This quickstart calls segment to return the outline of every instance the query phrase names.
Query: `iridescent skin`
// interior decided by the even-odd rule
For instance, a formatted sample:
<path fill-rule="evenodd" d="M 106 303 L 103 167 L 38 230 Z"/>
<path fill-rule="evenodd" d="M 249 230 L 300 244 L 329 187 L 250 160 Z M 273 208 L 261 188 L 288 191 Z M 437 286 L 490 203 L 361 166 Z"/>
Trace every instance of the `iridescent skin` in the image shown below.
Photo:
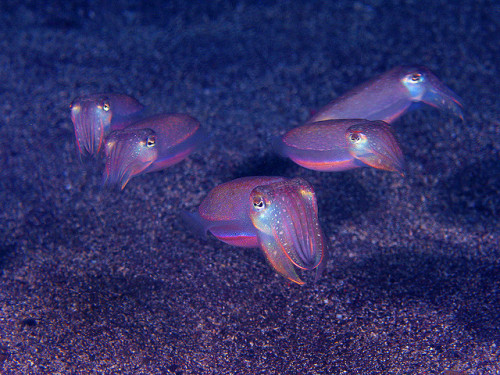
<path fill-rule="evenodd" d="M 120 186 L 122 190 L 133 176 L 145 173 L 152 172 L 164 169 L 183 160 L 203 143 L 206 138 L 204 131 L 200 127 L 200 123 L 191 116 L 184 114 L 162 114 L 143 119 L 124 129 L 112 131 L 105 140 L 105 158 L 106 164 L 104 176 L 106 184 Z"/>
<path fill-rule="evenodd" d="M 307 123 L 335 119 L 356 119 L 381 120 L 389 123 L 393 122 L 407 111 L 411 104 L 417 102 L 422 102 L 430 105 L 459 117 L 463 120 L 462 106 L 460 98 L 447 87 L 427 68 L 423 66 L 399 66 L 349 91 L 322 108 L 310 119 Z"/>
<path fill-rule="evenodd" d="M 309 123 L 291 130 L 284 135 L 278 145 L 279 151 L 283 156 L 288 157 L 296 163 L 306 168 L 321 171 L 327 171 L 334 172 L 369 166 L 374 168 L 397 172 L 404 176 L 404 164 L 402 152 L 389 124 L 382 121 L 372 121 L 356 119 L 349 120 L 332 120 Z"/>
<path fill-rule="evenodd" d="M 211 190 L 200 206 L 197 213 L 185 213 L 184 218 L 188 225 L 205 235 L 209 232 L 222 241 L 231 245 L 242 247 L 260 247 L 271 265 L 279 274 L 300 285 L 304 284 L 297 274 L 295 267 L 306 270 L 316 269 L 317 277 L 324 266 L 326 249 L 325 238 L 318 221 L 318 209 L 313 187 L 306 181 L 300 178 L 289 179 L 281 177 L 244 177 L 222 184 Z"/>
<path fill-rule="evenodd" d="M 70 106 L 71 118 L 74 125 L 75 135 L 78 148 L 81 155 L 97 155 L 102 147 L 105 137 L 113 130 L 124 128 L 138 119 L 140 114 L 145 107 L 134 98 L 124 94 L 93 94 L 78 97 L 74 99 Z"/>

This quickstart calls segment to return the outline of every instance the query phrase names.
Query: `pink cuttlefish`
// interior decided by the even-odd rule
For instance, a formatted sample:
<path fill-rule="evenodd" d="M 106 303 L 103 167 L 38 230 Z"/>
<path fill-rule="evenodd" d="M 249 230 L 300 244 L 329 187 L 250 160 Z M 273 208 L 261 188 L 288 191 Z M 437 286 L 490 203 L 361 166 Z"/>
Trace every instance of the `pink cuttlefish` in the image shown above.
<path fill-rule="evenodd" d="M 113 94 L 101 93 L 81 96 L 74 99 L 70 106 L 71 118 L 74 126 L 76 141 L 81 156 L 88 155 L 93 156 L 98 154 L 104 142 L 105 137 L 113 130 L 121 129 L 138 120 L 142 115 L 144 106 L 133 97 L 123 94 Z"/>
<path fill-rule="evenodd" d="M 381 120 L 389 123 L 393 122 L 408 110 L 412 103 L 422 102 L 448 112 L 463 119 L 462 106 L 460 98 L 439 80 L 426 66 L 400 66 L 392 69 L 371 80 L 360 85 L 334 100 L 319 110 L 312 118 L 306 122 L 310 123 L 320 121 L 338 119 L 356 119 Z"/>
<path fill-rule="evenodd" d="M 181 161 L 201 146 L 207 138 L 206 133 L 202 130 L 198 121 L 189 115 L 183 114 L 160 114 L 143 119 L 124 129 L 112 131 L 105 139 L 105 160 L 106 164 L 104 175 L 105 184 L 120 186 L 122 190 L 133 176 L 145 173 L 158 171 L 177 163 Z"/>
<path fill-rule="evenodd" d="M 277 143 L 279 153 L 305 168 L 320 171 L 342 171 L 362 167 L 370 166 L 374 168 L 397 172 L 404 176 L 404 162 L 402 152 L 390 125 L 382 121 L 372 121 L 357 119 L 349 120 L 331 120 L 309 123 L 291 130 L 284 135 Z"/>
<path fill-rule="evenodd" d="M 244 177 L 220 185 L 211 190 L 200 205 L 197 213 L 184 213 L 184 219 L 189 226 L 205 235 L 209 232 L 222 241 L 233 246 L 246 247 L 260 247 L 271 265 L 279 274 L 300 285 L 304 284 L 297 274 L 295 267 L 305 270 L 316 270 L 316 278 L 326 263 L 326 240 L 319 223 L 317 202 L 313 188 L 308 182 L 300 178 L 289 179 L 282 177 Z"/>

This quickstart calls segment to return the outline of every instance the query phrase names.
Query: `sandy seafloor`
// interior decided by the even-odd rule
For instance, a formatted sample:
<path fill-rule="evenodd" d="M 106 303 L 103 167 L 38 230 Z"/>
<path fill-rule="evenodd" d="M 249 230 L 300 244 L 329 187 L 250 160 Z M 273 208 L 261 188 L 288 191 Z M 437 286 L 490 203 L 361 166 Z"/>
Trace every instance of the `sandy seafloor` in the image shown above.
<path fill-rule="evenodd" d="M 7 0 L 0 4 L 0 373 L 13 374 L 500 374 L 500 277 L 499 254 L 500 166 L 499 102 L 500 6 L 492 1 L 385 1 L 279 2 L 159 2 L 54 1 L 42 7 L 35 0 L 23 3 Z M 408 113 L 394 124 L 406 158 L 408 177 L 368 168 L 341 173 L 322 173 L 306 170 L 273 154 L 272 139 L 305 121 L 315 110 L 359 83 L 400 64 L 424 64 L 464 99 L 465 123 L 427 106 Z M 287 282 L 268 266 L 259 250 L 230 247 L 212 237 L 205 241 L 186 231 L 179 218 L 181 210 L 193 210 L 212 187 L 235 178 L 250 175 L 302 176 L 315 186 L 323 228 L 331 243 L 330 259 L 321 278 L 302 287 Z M 97 92 L 122 92 L 134 96 L 155 112 L 185 112 L 197 117 L 212 137 L 209 146 L 168 170 L 133 178 L 123 192 L 101 190 L 102 163 L 79 162 L 68 105 L 75 96 Z"/>

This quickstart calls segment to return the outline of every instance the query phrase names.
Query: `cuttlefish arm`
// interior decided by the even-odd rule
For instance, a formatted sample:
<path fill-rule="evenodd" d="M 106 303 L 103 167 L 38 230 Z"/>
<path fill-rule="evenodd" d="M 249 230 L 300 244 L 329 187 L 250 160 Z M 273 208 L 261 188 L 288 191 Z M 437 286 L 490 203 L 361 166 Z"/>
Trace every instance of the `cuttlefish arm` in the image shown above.
<path fill-rule="evenodd" d="M 144 106 L 133 97 L 123 94 L 94 94 L 76 97 L 70 105 L 71 118 L 74 126 L 76 142 L 81 155 L 97 155 L 102 147 L 105 137 L 113 130 L 122 128 L 130 124 L 138 119 L 144 108 Z"/>
<path fill-rule="evenodd" d="M 146 118 L 135 123 L 127 128 L 111 132 L 105 140 L 105 161 L 106 165 L 104 175 L 105 184 L 120 186 L 122 190 L 132 177 L 141 174 L 164 169 L 183 160 L 202 145 L 206 139 L 205 133 L 201 128 L 199 122 L 191 116 L 183 114 L 163 114 Z"/>
<path fill-rule="evenodd" d="M 316 199 L 311 185 L 303 179 L 288 179 L 281 177 L 244 177 L 218 186 L 210 192 L 200 206 L 197 213 L 184 213 L 184 219 L 190 227 L 199 233 L 211 233 L 220 240 L 234 246 L 247 247 L 260 247 L 272 267 L 281 275 L 299 284 L 303 284 L 296 271 L 295 267 L 308 270 L 316 269 L 318 275 L 324 264 L 326 248 L 324 236 L 319 225 Z"/>
<path fill-rule="evenodd" d="M 335 119 L 354 119 L 381 120 L 391 124 L 407 111 L 412 103 L 423 102 L 463 119 L 461 99 L 453 92 L 427 68 L 423 66 L 399 66 L 369 81 L 358 86 L 337 98 L 321 109 L 310 119 L 307 123 Z"/>
<path fill-rule="evenodd" d="M 322 267 L 320 266 L 325 258 L 326 245 L 324 236 L 319 223 L 317 202 L 313 188 L 306 180 L 299 178 L 257 187 L 251 192 L 249 200 L 250 206 L 250 217 L 254 226 L 257 230 L 260 246 L 269 262 L 276 271 L 283 276 L 299 284 L 303 284 L 296 271 L 296 267 L 305 270 L 317 269 L 317 278 Z"/>
<path fill-rule="evenodd" d="M 371 121 L 359 119 L 349 120 L 331 120 L 309 123 L 291 130 L 284 135 L 277 143 L 278 152 L 303 167 L 314 170 L 335 172 L 368 166 L 379 169 L 397 172 L 404 176 L 404 159 L 401 149 L 392 129 L 388 124 L 382 121 Z"/>

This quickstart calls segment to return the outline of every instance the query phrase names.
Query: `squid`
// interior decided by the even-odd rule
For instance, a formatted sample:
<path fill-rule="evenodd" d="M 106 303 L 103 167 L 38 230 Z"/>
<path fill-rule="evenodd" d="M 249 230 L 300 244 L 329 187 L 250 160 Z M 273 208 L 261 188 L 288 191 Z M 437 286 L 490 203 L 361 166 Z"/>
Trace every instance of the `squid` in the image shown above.
<path fill-rule="evenodd" d="M 183 218 L 189 227 L 205 236 L 208 232 L 227 244 L 240 247 L 259 247 L 265 255 L 269 263 L 277 273 L 300 285 L 304 284 L 297 273 L 296 268 L 307 270 L 316 270 L 316 279 L 326 263 L 326 240 L 319 223 L 317 202 L 313 188 L 310 183 L 301 178 L 290 179 L 282 177 L 244 177 L 219 185 L 210 191 L 199 207 L 197 213 L 184 213 Z"/>
<path fill-rule="evenodd" d="M 309 123 L 291 130 L 284 135 L 277 143 L 278 152 L 301 166 L 312 170 L 334 172 L 369 166 L 378 169 L 397 172 L 404 177 L 404 162 L 403 155 L 398 142 L 390 125 L 382 121 L 371 121 L 360 119 L 344 119 L 342 120 L 328 120 Z"/>
<path fill-rule="evenodd" d="M 104 94 L 96 94 L 81 96 L 74 99 L 70 106 L 71 117 L 74 127 L 77 146 L 81 156 L 94 156 L 98 155 L 103 145 L 105 137 L 112 131 L 117 129 L 121 129 L 131 124 L 139 119 L 143 113 L 144 107 L 141 103 L 134 98 L 124 94 Z"/>
<path fill-rule="evenodd" d="M 337 98 L 318 111 L 307 123 L 327 120 L 342 119 L 356 119 L 379 120 L 392 123 L 407 111 L 413 103 L 422 102 L 452 114 L 463 120 L 461 99 L 433 74 L 426 66 L 398 66 L 369 81 L 358 86 Z"/>
<path fill-rule="evenodd" d="M 124 129 L 112 131 L 105 140 L 105 169 L 103 178 L 105 185 L 115 185 L 123 189 L 132 177 L 142 174 L 162 170 L 183 160 L 202 145 L 207 137 L 196 119 L 186 114 L 160 114 L 143 119 Z"/>

